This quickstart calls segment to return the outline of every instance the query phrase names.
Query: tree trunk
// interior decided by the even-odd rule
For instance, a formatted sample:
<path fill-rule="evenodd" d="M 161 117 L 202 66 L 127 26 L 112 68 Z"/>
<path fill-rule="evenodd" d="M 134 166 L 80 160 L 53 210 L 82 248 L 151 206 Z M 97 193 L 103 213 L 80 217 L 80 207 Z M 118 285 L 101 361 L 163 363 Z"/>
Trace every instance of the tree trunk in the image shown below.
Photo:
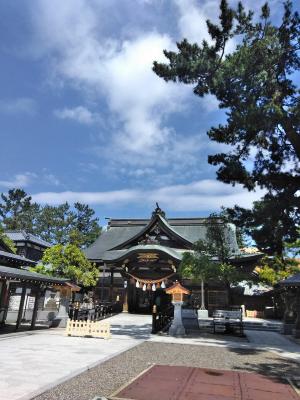
<path fill-rule="evenodd" d="M 285 131 L 286 135 L 288 139 L 292 145 L 299 160 L 300 160 L 300 136 L 296 131 L 293 126 L 293 125 L 288 116 L 286 116 L 283 120 L 282 125 Z"/>
<path fill-rule="evenodd" d="M 204 289 L 204 282 L 202 278 L 201 281 L 201 305 L 200 309 L 202 310 L 206 310 L 205 305 Z"/>

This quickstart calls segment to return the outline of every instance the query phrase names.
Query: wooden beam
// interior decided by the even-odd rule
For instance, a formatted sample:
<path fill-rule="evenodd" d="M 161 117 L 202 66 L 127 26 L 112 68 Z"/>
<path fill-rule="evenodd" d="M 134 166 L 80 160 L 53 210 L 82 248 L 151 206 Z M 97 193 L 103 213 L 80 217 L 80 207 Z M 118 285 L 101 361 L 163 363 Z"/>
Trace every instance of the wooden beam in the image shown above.
<path fill-rule="evenodd" d="M 114 271 L 111 267 L 110 272 L 110 291 L 109 298 L 110 296 L 110 301 L 111 301 L 115 300 L 113 298 L 113 294 L 114 278 Z"/>
<path fill-rule="evenodd" d="M 20 326 L 22 318 L 23 312 L 24 303 L 25 299 L 26 291 L 26 285 L 23 285 L 22 288 L 21 298 L 20 303 L 16 325 L 15 329 L 18 330 Z"/>
<path fill-rule="evenodd" d="M 35 327 L 37 315 L 38 309 L 38 305 L 41 293 L 41 292 L 40 288 L 38 288 L 36 293 L 34 306 L 32 318 L 31 323 L 30 329 L 34 329 Z"/>

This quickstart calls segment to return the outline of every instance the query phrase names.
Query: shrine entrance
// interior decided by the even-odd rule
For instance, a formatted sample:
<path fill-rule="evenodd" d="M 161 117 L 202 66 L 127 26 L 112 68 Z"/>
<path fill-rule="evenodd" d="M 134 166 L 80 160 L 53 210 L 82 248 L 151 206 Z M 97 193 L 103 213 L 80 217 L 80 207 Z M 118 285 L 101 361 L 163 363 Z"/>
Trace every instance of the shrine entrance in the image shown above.
<path fill-rule="evenodd" d="M 170 296 L 166 294 L 165 289 L 177 279 L 176 269 L 177 261 L 169 257 L 169 255 L 161 251 L 149 252 L 150 248 L 147 253 L 143 252 L 134 253 L 129 257 L 123 261 L 121 265 L 124 282 L 124 286 L 127 296 L 125 296 L 124 306 L 123 310 L 131 313 L 152 314 L 154 304 L 158 311 L 170 304 L 171 300 Z"/>
<path fill-rule="evenodd" d="M 148 290 L 143 291 L 142 288 L 133 288 L 128 290 L 132 290 L 131 297 L 129 294 L 128 303 L 128 310 L 130 313 L 145 314 L 152 314 L 153 306 L 156 305 L 158 311 L 159 310 L 171 304 L 171 296 L 167 295 L 164 289 L 160 288 L 154 291 Z"/>

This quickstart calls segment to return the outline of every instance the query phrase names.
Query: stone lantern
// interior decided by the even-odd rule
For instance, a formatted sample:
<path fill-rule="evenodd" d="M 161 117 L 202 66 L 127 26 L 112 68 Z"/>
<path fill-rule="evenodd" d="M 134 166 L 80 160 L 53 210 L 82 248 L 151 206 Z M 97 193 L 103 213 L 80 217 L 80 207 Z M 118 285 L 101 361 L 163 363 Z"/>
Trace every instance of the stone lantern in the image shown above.
<path fill-rule="evenodd" d="M 174 318 L 172 322 L 172 324 L 169 330 L 169 334 L 172 336 L 181 336 L 186 334 L 185 329 L 182 322 L 182 314 L 181 309 L 183 302 L 183 295 L 187 295 L 190 294 L 190 291 L 182 286 L 177 280 L 175 284 L 165 290 L 166 293 L 171 295 L 172 297 L 172 303 L 174 306 Z"/>

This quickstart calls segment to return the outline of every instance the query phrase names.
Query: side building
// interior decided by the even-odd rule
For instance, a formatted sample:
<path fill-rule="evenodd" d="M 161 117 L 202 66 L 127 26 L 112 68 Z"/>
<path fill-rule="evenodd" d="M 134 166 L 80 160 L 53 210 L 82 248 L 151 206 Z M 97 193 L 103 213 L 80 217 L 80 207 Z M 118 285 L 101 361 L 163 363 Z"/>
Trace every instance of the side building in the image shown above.
<path fill-rule="evenodd" d="M 43 300 L 44 293 L 47 289 L 58 288 L 63 288 L 69 284 L 68 280 L 52 277 L 29 271 L 28 268 L 35 265 L 35 261 L 27 258 L 18 254 L 14 254 L 8 246 L 0 239 L 0 328 L 7 326 L 14 327 L 16 330 L 22 327 L 34 329 L 37 321 L 40 300 Z"/>
<path fill-rule="evenodd" d="M 150 313 L 153 305 L 162 306 L 169 301 L 169 296 L 165 292 L 165 288 L 172 285 L 178 277 L 177 271 L 184 252 L 192 251 L 194 242 L 201 240 L 207 240 L 208 218 L 177 218 L 167 219 L 164 212 L 157 206 L 150 219 L 110 219 L 107 228 L 91 246 L 85 250 L 87 258 L 98 265 L 101 272 L 101 277 L 99 283 L 95 289 L 95 297 L 101 301 L 122 301 L 124 311 L 135 313 Z M 235 226 L 219 220 L 225 231 L 225 236 L 231 251 L 230 262 L 235 265 L 249 271 L 254 270 L 257 260 L 261 257 L 261 253 L 245 254 L 239 249 L 236 238 Z M 229 296 L 228 289 L 218 282 L 210 282 L 205 287 L 205 296 L 206 306 L 211 310 L 215 308 L 227 306 L 229 302 Z M 192 291 L 191 300 L 197 307 L 201 297 L 201 287 L 186 279 L 183 284 Z"/>
<path fill-rule="evenodd" d="M 34 235 L 23 230 L 15 230 L 17 231 L 8 230 L 4 233 L 13 241 L 15 245 L 17 250 L 17 254 L 24 257 L 34 261 L 39 261 L 43 258 L 43 254 L 46 249 L 51 247 L 51 244 L 44 240 Z"/>

